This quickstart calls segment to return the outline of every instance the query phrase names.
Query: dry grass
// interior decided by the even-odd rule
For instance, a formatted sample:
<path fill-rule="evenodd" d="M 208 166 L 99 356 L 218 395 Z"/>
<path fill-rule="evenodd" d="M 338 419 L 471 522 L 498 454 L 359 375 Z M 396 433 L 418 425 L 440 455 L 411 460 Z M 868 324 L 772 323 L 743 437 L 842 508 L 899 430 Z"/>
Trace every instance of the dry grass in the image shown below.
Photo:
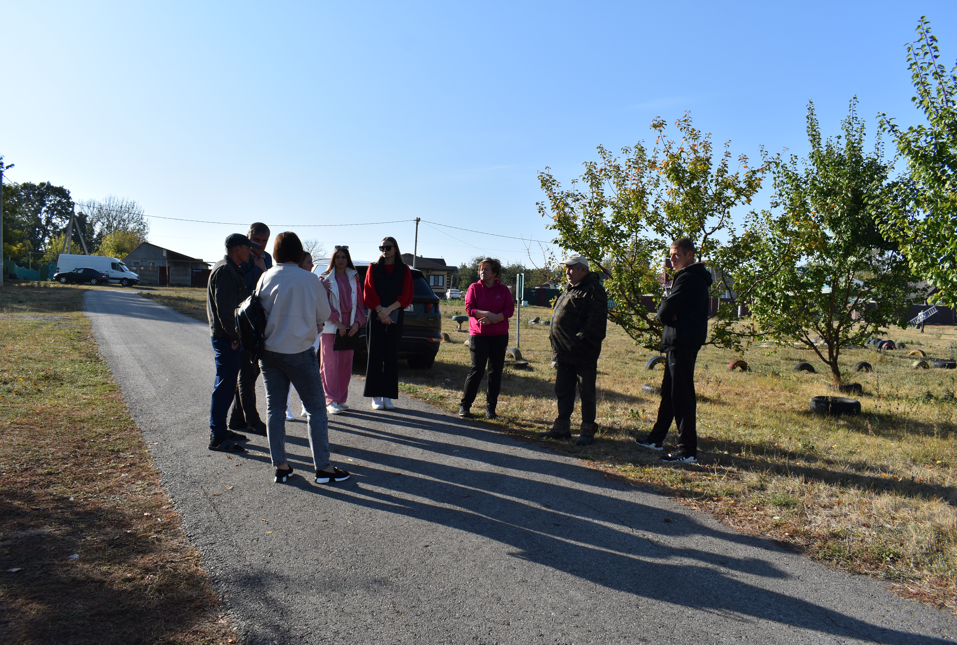
<path fill-rule="evenodd" d="M 655 453 L 637 447 L 632 438 L 651 429 L 659 399 L 642 391 L 642 384 L 660 385 L 662 367 L 647 371 L 644 362 L 656 354 L 639 348 L 617 327 L 610 325 L 599 366 L 598 440 L 590 447 L 577 447 L 567 442 L 550 442 L 555 449 L 590 462 L 596 468 L 640 482 L 713 514 L 740 531 L 764 535 L 844 570 L 871 575 L 893 582 L 900 593 L 957 611 L 957 475 L 955 453 L 957 422 L 957 370 L 914 370 L 908 352 L 918 348 L 935 358 L 953 358 L 957 329 L 929 326 L 926 332 L 892 330 L 884 337 L 907 342 L 907 350 L 853 349 L 844 354 L 843 363 L 848 369 L 861 359 L 873 363 L 875 372 L 851 374 L 864 387 L 861 416 L 828 418 L 809 413 L 811 397 L 830 394 L 825 366 L 808 350 L 752 346 L 742 355 L 710 347 L 702 348 L 697 365 L 699 465 L 663 466 Z M 549 318 L 549 309 L 532 307 L 522 309 L 521 350 L 531 369 L 506 372 L 495 424 L 504 431 L 531 440 L 552 423 L 555 408 L 547 326 L 527 324 L 535 316 Z M 399 369 L 403 391 L 455 413 L 469 363 L 466 333 L 458 332 L 450 316 L 463 311 L 460 302 L 444 306 L 443 328 L 449 335 L 432 370 Z M 157 293 L 148 296 L 205 321 L 204 294 L 201 290 L 177 290 L 173 298 Z M 751 365 L 752 372 L 727 372 L 728 363 L 741 357 Z M 818 374 L 792 372 L 799 360 L 815 364 Z M 516 345 L 516 325 L 513 318 L 511 342 Z"/>
<path fill-rule="evenodd" d="M 173 643 L 196 644 L 236 642 L 220 614 L 219 603 L 200 564 L 200 554 L 189 546 L 138 430 L 133 423 L 91 335 L 89 322 L 81 312 L 83 287 L 48 285 L 43 287 L 6 285 L 0 291 L 0 349 L 5 357 L 0 366 L 0 426 L 4 427 L 0 458 L 0 642 L 24 644 L 59 643 Z"/>

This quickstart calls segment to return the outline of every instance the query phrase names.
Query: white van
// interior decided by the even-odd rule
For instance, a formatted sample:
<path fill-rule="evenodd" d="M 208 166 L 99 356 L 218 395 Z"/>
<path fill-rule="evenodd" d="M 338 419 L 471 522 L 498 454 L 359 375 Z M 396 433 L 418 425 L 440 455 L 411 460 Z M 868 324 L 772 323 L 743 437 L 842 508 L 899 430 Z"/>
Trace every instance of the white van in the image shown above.
<path fill-rule="evenodd" d="M 118 283 L 123 286 L 129 286 L 138 284 L 139 280 L 138 274 L 133 272 L 122 262 L 116 258 L 101 256 L 90 255 L 60 254 L 57 263 L 57 273 L 67 272 L 77 268 L 90 268 L 102 271 L 108 275 L 111 282 Z"/>

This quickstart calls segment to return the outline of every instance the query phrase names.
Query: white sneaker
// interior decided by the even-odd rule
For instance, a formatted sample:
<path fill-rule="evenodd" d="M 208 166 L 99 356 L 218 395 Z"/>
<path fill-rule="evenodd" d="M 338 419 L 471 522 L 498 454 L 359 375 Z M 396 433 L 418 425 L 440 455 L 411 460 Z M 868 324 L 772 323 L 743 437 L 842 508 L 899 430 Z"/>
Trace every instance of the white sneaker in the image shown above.
<path fill-rule="evenodd" d="M 301 409 L 300 417 L 306 417 L 309 415 L 308 414 L 304 406 L 304 404 Z"/>
<path fill-rule="evenodd" d="M 391 399 L 387 397 L 383 397 L 382 401 L 384 406 L 386 410 L 391 410 L 395 409 L 395 407 Z"/>
<path fill-rule="evenodd" d="M 291 411 L 287 407 L 285 417 L 287 421 L 294 421 L 295 417 Z"/>
<path fill-rule="evenodd" d="M 327 412 L 330 415 L 338 415 L 343 411 L 339 407 L 336 402 L 332 402 L 332 403 L 326 406 Z"/>
<path fill-rule="evenodd" d="M 344 403 L 338 403 L 338 408 L 339 406 L 340 410 L 345 411 L 351 409 L 349 408 L 351 407 Z"/>
<path fill-rule="evenodd" d="M 383 405 L 383 401 L 382 397 L 372 397 L 373 399 L 372 405 L 372 409 L 377 410 L 382 410 L 387 408 Z"/>

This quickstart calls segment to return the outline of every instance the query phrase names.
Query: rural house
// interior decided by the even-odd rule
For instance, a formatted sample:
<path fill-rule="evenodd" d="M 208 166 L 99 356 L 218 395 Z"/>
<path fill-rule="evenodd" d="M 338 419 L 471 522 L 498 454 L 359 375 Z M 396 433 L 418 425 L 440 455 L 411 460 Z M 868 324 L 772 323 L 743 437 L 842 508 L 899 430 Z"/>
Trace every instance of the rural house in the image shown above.
<path fill-rule="evenodd" d="M 210 270 L 209 264 L 200 259 L 193 258 L 147 242 L 141 244 L 122 260 L 126 266 L 139 275 L 141 284 L 159 286 L 183 286 L 206 287 Z"/>

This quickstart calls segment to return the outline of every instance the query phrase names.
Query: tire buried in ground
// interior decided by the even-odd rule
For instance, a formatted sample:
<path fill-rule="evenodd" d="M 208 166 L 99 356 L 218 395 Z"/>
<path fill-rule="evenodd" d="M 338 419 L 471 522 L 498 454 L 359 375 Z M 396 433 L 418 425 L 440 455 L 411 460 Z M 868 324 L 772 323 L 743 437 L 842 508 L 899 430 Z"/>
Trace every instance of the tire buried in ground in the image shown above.
<path fill-rule="evenodd" d="M 934 359 L 932 362 L 933 367 L 940 369 L 957 369 L 957 361 L 948 359 Z"/>
<path fill-rule="evenodd" d="M 908 356 L 913 357 L 922 357 L 920 358 L 926 357 L 926 353 L 921 350 L 913 350 L 909 352 Z"/>
<path fill-rule="evenodd" d="M 650 384 L 643 384 L 641 389 L 643 393 L 653 395 L 661 395 L 661 388 Z"/>
<path fill-rule="evenodd" d="M 739 370 L 745 372 L 750 372 L 751 370 L 747 362 L 743 360 L 735 360 L 728 364 L 727 369 L 729 371 Z"/>
<path fill-rule="evenodd" d="M 645 368 L 649 370 L 653 370 L 657 365 L 666 363 L 667 358 L 664 356 L 657 356 L 648 360 L 645 365 Z"/>
<path fill-rule="evenodd" d="M 854 399 L 843 397 L 817 396 L 812 398 L 811 403 L 811 411 L 818 414 L 831 416 L 844 415 L 855 415 L 860 414 L 861 410 L 860 402 Z"/>
<path fill-rule="evenodd" d="M 930 366 L 927 360 L 917 360 L 912 363 L 912 369 L 929 369 Z"/>
<path fill-rule="evenodd" d="M 841 393 L 863 395 L 863 386 L 859 383 L 848 383 L 846 384 L 841 384 L 837 386 L 830 384 L 826 385 L 826 389 L 832 390 L 836 389 Z"/>
<path fill-rule="evenodd" d="M 856 372 L 873 372 L 873 368 L 871 364 L 866 361 L 860 361 L 854 365 L 852 369 Z"/>
<path fill-rule="evenodd" d="M 799 362 L 793 369 L 793 371 L 800 372 L 816 373 L 815 369 L 810 363 L 804 362 Z"/>

